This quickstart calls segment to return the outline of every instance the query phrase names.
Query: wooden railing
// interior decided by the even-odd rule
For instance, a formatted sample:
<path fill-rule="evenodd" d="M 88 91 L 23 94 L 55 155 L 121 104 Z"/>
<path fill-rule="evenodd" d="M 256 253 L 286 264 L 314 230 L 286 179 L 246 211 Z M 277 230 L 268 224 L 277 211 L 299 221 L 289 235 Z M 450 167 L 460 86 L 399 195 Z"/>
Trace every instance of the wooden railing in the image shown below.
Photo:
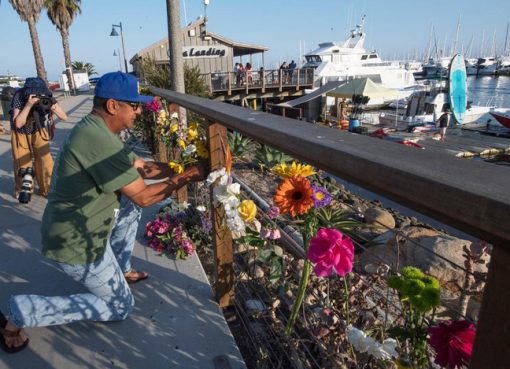
<path fill-rule="evenodd" d="M 224 165 L 224 159 L 221 149 L 222 142 L 226 142 L 226 128 L 231 129 L 284 152 L 294 157 L 379 194 L 486 241 L 491 242 L 494 246 L 478 324 L 476 340 L 471 365 L 471 369 L 492 368 L 507 368 L 510 361 L 510 320 L 508 316 L 510 304 L 510 173 L 507 169 L 481 162 L 462 160 L 439 153 L 411 148 L 385 141 L 318 126 L 304 122 L 280 117 L 231 105 L 161 89 L 151 88 L 153 93 L 203 116 L 209 125 L 209 132 L 212 168 L 217 169 Z M 232 245 L 220 214 L 215 213 L 214 243 L 217 271 L 217 296 L 221 306 L 228 305 L 233 297 Z"/>
<path fill-rule="evenodd" d="M 263 93 L 266 89 L 277 89 L 281 91 L 285 88 L 293 87 L 297 89 L 304 88 L 309 88 L 313 87 L 314 69 L 309 68 L 305 69 L 285 69 L 267 70 L 261 69 L 257 70 L 245 71 L 240 73 L 230 72 L 222 72 L 206 74 L 201 75 L 208 87 L 211 93 L 226 92 L 229 94 L 233 91 L 241 91 L 245 90 L 247 92 L 252 89 L 260 89 Z"/>

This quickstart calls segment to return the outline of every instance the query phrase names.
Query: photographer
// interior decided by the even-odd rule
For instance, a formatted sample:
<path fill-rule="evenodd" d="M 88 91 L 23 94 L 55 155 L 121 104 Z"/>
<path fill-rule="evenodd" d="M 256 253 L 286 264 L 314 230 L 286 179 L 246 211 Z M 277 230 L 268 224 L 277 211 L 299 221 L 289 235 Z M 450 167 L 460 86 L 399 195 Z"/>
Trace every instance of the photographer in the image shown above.
<path fill-rule="evenodd" d="M 67 115 L 53 97 L 43 80 L 39 78 L 27 78 L 24 87 L 16 92 L 11 103 L 11 139 L 15 184 L 14 197 L 18 197 L 21 187 L 21 178 L 18 174 L 21 168 L 30 168 L 35 167 L 35 173 L 40 195 L 47 196 L 50 186 L 53 163 L 50 153 L 49 142 L 51 135 L 47 128 L 52 129 L 53 113 L 61 120 L 67 120 Z"/>

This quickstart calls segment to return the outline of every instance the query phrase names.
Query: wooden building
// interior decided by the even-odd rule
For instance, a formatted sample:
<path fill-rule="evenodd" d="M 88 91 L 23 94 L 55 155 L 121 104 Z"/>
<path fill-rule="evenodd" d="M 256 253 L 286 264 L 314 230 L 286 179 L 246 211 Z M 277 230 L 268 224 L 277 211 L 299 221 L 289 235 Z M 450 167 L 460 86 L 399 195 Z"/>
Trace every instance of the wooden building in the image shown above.
<path fill-rule="evenodd" d="M 233 71 L 234 63 L 234 58 L 240 57 L 240 62 L 244 63 L 248 62 L 252 63 L 252 55 L 262 53 L 262 67 L 264 64 L 264 53 L 270 49 L 262 46 L 246 44 L 234 41 L 214 33 L 208 31 L 206 27 L 207 18 L 202 17 L 182 29 L 183 52 L 183 56 L 185 64 L 192 67 L 198 66 L 202 74 L 229 72 Z M 138 52 L 130 59 L 134 72 L 138 75 L 138 64 L 141 59 L 152 58 L 158 64 L 165 64 L 169 65 L 169 42 L 167 37 L 165 39 L 158 41 Z"/>

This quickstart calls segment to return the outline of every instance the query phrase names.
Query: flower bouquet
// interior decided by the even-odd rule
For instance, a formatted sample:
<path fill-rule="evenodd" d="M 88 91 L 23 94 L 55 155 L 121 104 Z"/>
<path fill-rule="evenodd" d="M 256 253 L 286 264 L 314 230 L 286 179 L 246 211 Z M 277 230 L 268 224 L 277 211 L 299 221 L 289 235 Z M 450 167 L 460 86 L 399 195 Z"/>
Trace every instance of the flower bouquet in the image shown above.
<path fill-rule="evenodd" d="M 156 132 L 162 139 L 165 144 L 172 149 L 172 159 L 168 162 L 169 167 L 173 169 L 175 173 L 179 174 L 183 172 L 186 166 L 191 165 L 202 159 L 208 158 L 209 154 L 207 147 L 206 138 L 203 132 L 200 131 L 200 127 L 197 122 L 193 122 L 185 127 L 176 112 L 170 113 L 166 104 L 162 104 L 157 98 L 152 101 L 146 107 L 154 113 L 157 127 Z"/>

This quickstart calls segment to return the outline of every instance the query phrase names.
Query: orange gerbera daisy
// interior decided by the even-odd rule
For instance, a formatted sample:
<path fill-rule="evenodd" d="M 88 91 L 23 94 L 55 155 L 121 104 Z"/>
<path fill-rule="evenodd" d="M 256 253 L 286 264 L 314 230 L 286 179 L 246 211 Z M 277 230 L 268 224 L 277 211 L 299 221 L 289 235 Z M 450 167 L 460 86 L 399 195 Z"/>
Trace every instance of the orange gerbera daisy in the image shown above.
<path fill-rule="evenodd" d="M 296 177 L 288 178 L 281 182 L 276 191 L 274 198 L 274 202 L 280 209 L 280 214 L 290 213 L 294 217 L 298 214 L 305 214 L 313 204 L 313 190 L 309 181 L 305 178 L 298 176 Z"/>

